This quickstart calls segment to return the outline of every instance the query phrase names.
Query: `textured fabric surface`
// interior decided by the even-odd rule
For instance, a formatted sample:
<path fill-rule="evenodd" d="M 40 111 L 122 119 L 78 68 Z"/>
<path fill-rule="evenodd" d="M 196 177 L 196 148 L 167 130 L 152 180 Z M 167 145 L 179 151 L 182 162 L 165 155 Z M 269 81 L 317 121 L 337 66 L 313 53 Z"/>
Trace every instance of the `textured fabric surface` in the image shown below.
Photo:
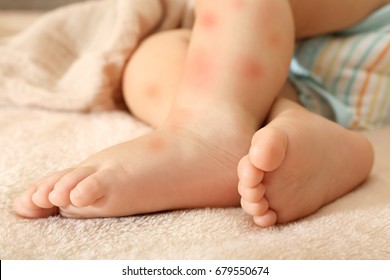
<path fill-rule="evenodd" d="M 101 149 L 148 132 L 150 128 L 136 120 L 126 112 L 110 107 L 111 111 L 95 109 L 94 97 L 105 92 L 88 90 L 100 87 L 78 85 L 85 90 L 74 93 L 70 90 L 62 91 L 55 87 L 47 88 L 43 83 L 34 83 L 34 88 L 24 80 L 25 76 L 15 74 L 0 78 L 0 199 L 1 203 L 0 230 L 0 259 L 390 259 L 390 250 L 388 244 L 390 237 L 390 164 L 388 160 L 390 148 L 390 128 L 368 132 L 367 136 L 372 140 L 377 156 L 373 173 L 369 180 L 353 192 L 326 206 L 307 218 L 285 225 L 264 229 L 254 226 L 250 217 L 239 208 L 185 210 L 118 218 L 76 220 L 57 217 L 34 220 L 23 219 L 15 215 L 12 209 L 12 202 L 32 181 L 53 171 L 72 166 Z M 36 60 L 26 59 L 34 57 L 34 44 L 22 45 L 23 40 L 27 43 L 44 34 L 36 30 L 56 20 L 57 26 L 65 26 L 71 10 L 73 14 L 88 7 L 89 15 L 93 17 L 92 9 L 97 11 L 105 7 L 97 4 L 84 4 L 62 10 L 41 19 L 24 33 L 0 43 L 0 49 L 8 48 L 20 55 L 26 55 L 24 67 L 35 67 Z M 4 73 L 4 53 L 0 52 L 0 72 Z M 73 107 L 78 93 L 88 95 Z M 9 42 L 19 42 L 19 48 L 9 48 Z M 18 82 L 32 87 L 25 90 Z M 143 5 L 155 2 L 142 0 Z M 105 8 L 107 15 L 114 10 Z M 8 82 L 8 88 L 4 89 L 3 82 Z M 38 76 L 49 79 L 50 74 Z M 43 94 L 39 98 L 34 96 L 37 92 Z M 52 52 L 45 52 L 43 56 L 50 56 Z M 67 94 L 74 97 L 65 98 Z"/>
<path fill-rule="evenodd" d="M 0 236 L 1 259 L 390 259 L 390 250 L 388 244 L 390 237 L 390 163 L 388 159 L 390 148 L 390 129 L 371 131 L 368 135 L 374 144 L 377 157 L 373 174 L 368 181 L 356 190 L 322 209 L 313 215 L 296 222 L 263 230 L 253 225 L 251 219 L 240 208 L 187 210 L 120 218 L 84 220 L 76 220 L 54 217 L 48 219 L 30 220 L 19 218 L 12 212 L 12 201 L 29 183 L 49 172 L 72 166 L 98 150 L 148 132 L 149 128 L 138 122 L 125 112 L 77 113 L 64 113 L 41 110 L 6 108 L 0 109 L 0 199 L 1 203 Z"/>
<path fill-rule="evenodd" d="M 107 1 L 87 2 L 68 6 L 49 13 L 35 21 L 33 26 L 10 38 L 3 39 L 0 43 L 0 105 L 26 106 L 71 111 L 84 111 L 114 108 L 116 100 L 120 94 L 121 84 L 121 76 L 124 65 L 142 38 L 154 31 L 175 28 L 181 23 L 187 2 L 179 0 L 135 0 L 131 1 L 123 0 L 105 0 Z"/>

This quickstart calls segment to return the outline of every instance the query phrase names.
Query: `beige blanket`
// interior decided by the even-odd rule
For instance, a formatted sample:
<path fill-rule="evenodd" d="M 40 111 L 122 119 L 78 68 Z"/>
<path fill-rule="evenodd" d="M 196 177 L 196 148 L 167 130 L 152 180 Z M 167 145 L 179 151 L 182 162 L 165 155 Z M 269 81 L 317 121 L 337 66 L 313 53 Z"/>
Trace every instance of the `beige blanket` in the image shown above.
<path fill-rule="evenodd" d="M 377 157 L 373 173 L 369 180 L 356 190 L 306 218 L 290 224 L 264 229 L 254 226 L 250 218 L 240 208 L 184 210 L 120 218 L 81 220 L 52 217 L 47 219 L 29 220 L 16 216 L 12 209 L 12 201 L 32 181 L 52 171 L 71 166 L 101 149 L 148 132 L 150 128 L 139 122 L 116 106 L 122 68 L 141 38 L 159 29 L 174 28 L 182 22 L 185 11 L 184 0 L 168 0 L 164 11 L 162 0 L 114 0 L 73 5 L 45 15 L 23 32 L 0 41 L 0 198 L 1 202 L 0 231 L 0 259 L 390 259 L 390 251 L 390 128 L 365 133 L 373 141 Z"/>

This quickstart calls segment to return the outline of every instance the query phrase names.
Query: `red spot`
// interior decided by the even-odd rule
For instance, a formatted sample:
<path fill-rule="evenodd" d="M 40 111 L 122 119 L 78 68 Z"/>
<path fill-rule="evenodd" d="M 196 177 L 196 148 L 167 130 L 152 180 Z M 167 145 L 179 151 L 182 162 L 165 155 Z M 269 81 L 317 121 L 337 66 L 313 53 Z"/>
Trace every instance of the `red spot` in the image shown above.
<path fill-rule="evenodd" d="M 156 84 L 150 84 L 146 87 L 145 92 L 145 93 L 148 98 L 155 99 L 160 96 L 160 87 Z"/>
<path fill-rule="evenodd" d="M 214 12 L 206 11 L 202 13 L 199 18 L 201 26 L 206 29 L 213 29 L 217 24 L 217 17 L 215 13 Z"/>
<path fill-rule="evenodd" d="M 202 89 L 210 87 L 213 80 L 214 71 L 214 67 L 211 55 L 205 51 L 201 50 L 196 50 L 190 55 L 187 67 L 186 76 L 186 80 L 190 86 L 197 88 L 202 88 Z"/>
<path fill-rule="evenodd" d="M 248 82 L 255 82 L 260 78 L 263 76 L 263 70 L 260 64 L 256 59 L 250 58 L 245 58 L 240 62 L 239 67 L 239 76 Z"/>
<path fill-rule="evenodd" d="M 270 34 L 267 38 L 268 42 L 269 42 L 270 46 L 277 48 L 281 46 L 282 44 L 282 39 L 278 34 L 274 33 Z"/>
<path fill-rule="evenodd" d="M 146 142 L 147 148 L 148 150 L 153 153 L 160 152 L 166 149 L 166 144 L 164 140 L 160 138 L 154 137 L 155 138 L 151 138 Z"/>
<path fill-rule="evenodd" d="M 237 0 L 233 1 L 233 8 L 237 11 L 238 11 L 242 10 L 245 4 L 245 0 Z"/>

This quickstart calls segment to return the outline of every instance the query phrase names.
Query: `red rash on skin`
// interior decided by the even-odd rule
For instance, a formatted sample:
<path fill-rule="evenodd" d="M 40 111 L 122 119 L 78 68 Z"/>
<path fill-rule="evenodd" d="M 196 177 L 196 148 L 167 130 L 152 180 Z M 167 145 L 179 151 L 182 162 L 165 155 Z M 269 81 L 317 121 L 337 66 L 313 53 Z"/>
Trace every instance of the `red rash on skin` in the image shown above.
<path fill-rule="evenodd" d="M 278 48 L 282 45 L 283 39 L 283 34 L 277 29 L 273 28 L 275 20 L 275 15 L 278 15 L 279 11 L 279 8 L 276 3 L 267 3 L 266 10 L 260 10 L 258 18 L 256 25 L 257 30 L 264 30 L 263 34 L 264 38 L 264 42 L 273 48 Z"/>
<path fill-rule="evenodd" d="M 207 29 L 213 29 L 217 24 L 217 17 L 215 13 L 214 12 L 206 11 L 199 16 L 200 25 L 204 28 Z"/>
<path fill-rule="evenodd" d="M 186 74 L 186 79 L 190 86 L 197 88 L 207 88 L 211 85 L 213 78 L 213 65 L 211 56 L 205 51 L 199 50 L 191 55 L 188 64 L 188 70 Z"/>
<path fill-rule="evenodd" d="M 148 98 L 155 99 L 160 95 L 160 89 L 158 85 L 154 84 L 151 84 L 147 86 L 145 90 L 146 95 Z"/>
<path fill-rule="evenodd" d="M 146 144 L 147 150 L 153 153 L 160 152 L 166 149 L 166 144 L 164 141 L 164 140 L 157 138 L 151 138 L 153 139 L 149 139 L 149 140 Z"/>
<path fill-rule="evenodd" d="M 255 59 L 249 58 L 245 58 L 240 61 L 239 66 L 239 76 L 246 81 L 251 83 L 255 82 L 264 75 L 263 69 L 259 62 Z"/>
<path fill-rule="evenodd" d="M 241 9 L 243 8 L 245 4 L 245 0 L 237 0 L 233 1 L 233 8 L 237 11 L 243 10 Z"/>
<path fill-rule="evenodd" d="M 269 36 L 267 36 L 267 40 L 270 46 L 276 48 L 277 48 L 282 45 L 282 38 L 277 34 L 269 34 Z"/>

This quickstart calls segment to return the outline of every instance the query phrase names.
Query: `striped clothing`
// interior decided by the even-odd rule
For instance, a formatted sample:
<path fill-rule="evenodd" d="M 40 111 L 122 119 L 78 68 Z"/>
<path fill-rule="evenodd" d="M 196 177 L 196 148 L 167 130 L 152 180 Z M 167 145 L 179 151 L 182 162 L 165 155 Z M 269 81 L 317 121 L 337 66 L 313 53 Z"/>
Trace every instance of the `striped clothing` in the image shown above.
<path fill-rule="evenodd" d="M 345 31 L 329 35 L 308 39 L 298 44 L 291 64 L 290 79 L 300 93 L 300 99 L 304 106 L 313 111 L 335 121 L 348 128 L 361 129 L 369 129 L 383 126 L 390 123 L 390 4 L 374 13 L 362 22 Z"/>

